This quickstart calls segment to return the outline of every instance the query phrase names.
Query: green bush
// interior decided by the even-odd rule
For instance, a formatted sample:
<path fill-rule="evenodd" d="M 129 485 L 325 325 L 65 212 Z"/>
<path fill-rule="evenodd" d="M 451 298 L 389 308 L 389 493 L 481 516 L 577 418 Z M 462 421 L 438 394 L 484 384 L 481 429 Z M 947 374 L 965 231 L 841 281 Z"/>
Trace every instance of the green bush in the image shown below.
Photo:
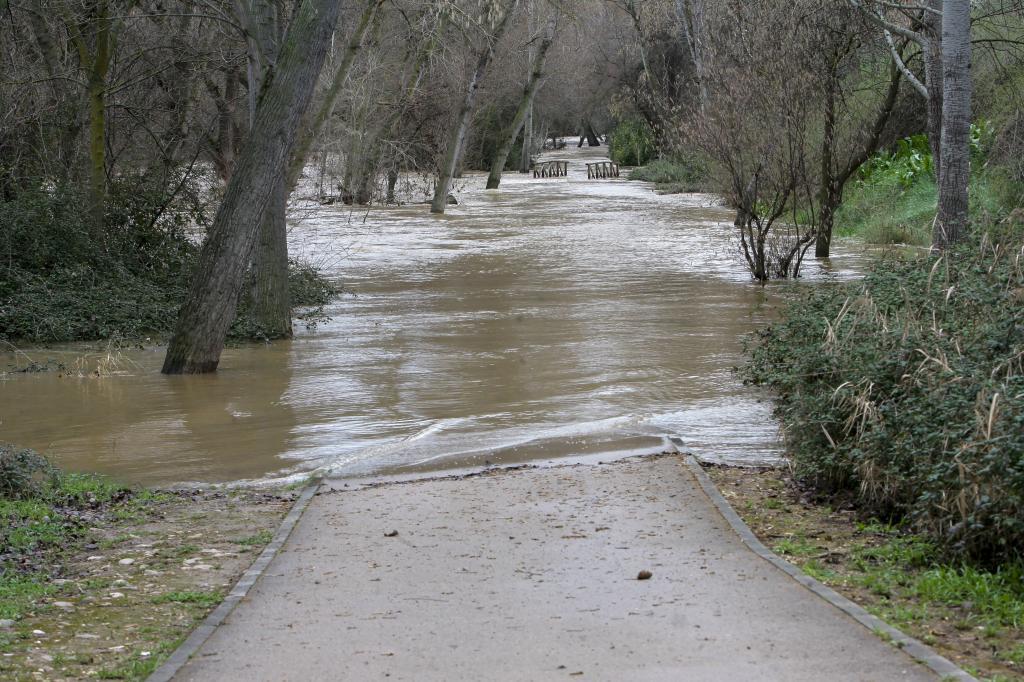
<path fill-rule="evenodd" d="M 684 158 L 666 158 L 654 160 L 644 166 L 636 168 L 629 174 L 629 179 L 657 183 L 659 191 L 682 192 L 697 192 L 706 189 L 708 168 L 705 162 L 701 157 L 695 155 Z"/>
<path fill-rule="evenodd" d="M 13 200 L 0 203 L 0 258 L 0 338 L 19 339 L 35 343 L 141 337 L 166 334 L 172 329 L 198 260 L 199 246 L 188 231 L 207 222 L 197 187 L 189 188 L 172 207 L 165 206 L 166 198 L 143 178 L 126 178 L 112 187 L 102 242 L 93 241 L 84 218 L 85 197 L 73 187 L 38 188 L 24 192 Z M 338 292 L 309 264 L 291 263 L 290 289 L 295 306 L 321 308 Z M 231 333 L 234 338 L 259 338 L 243 309 Z"/>
<path fill-rule="evenodd" d="M 52 476 L 53 471 L 46 459 L 31 450 L 18 448 L 10 444 L 0 443 L 0 498 L 15 499 L 21 499 L 39 494 L 47 481 Z"/>
<path fill-rule="evenodd" d="M 609 157 L 615 162 L 624 166 L 643 166 L 652 158 L 656 151 L 654 132 L 647 123 L 638 118 L 630 118 L 619 123 L 611 134 Z"/>
<path fill-rule="evenodd" d="M 818 287 L 794 298 L 785 308 L 785 320 L 759 333 L 745 371 L 746 380 L 772 388 L 777 396 L 776 408 L 798 476 L 823 493 L 852 495 L 866 511 L 893 519 L 906 519 L 951 551 L 979 558 L 1020 557 L 1024 552 L 1024 320 L 1019 312 L 1024 301 L 1024 276 L 1019 259 L 1021 241 L 1019 233 L 999 246 L 988 238 L 941 258 L 909 262 L 883 261 L 861 282 Z"/>

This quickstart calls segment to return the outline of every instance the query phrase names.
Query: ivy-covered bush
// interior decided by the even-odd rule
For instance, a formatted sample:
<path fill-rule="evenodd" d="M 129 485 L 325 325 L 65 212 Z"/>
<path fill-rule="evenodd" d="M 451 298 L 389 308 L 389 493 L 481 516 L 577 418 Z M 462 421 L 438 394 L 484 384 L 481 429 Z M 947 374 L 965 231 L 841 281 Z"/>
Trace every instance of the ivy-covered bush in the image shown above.
<path fill-rule="evenodd" d="M 1024 556 L 1024 258 L 1020 236 L 998 242 L 988 238 L 943 257 L 881 263 L 861 282 L 819 287 L 798 296 L 786 306 L 784 320 L 760 332 L 753 345 L 745 379 L 773 389 L 788 448 L 798 476 L 825 494 L 850 494 L 870 513 L 906 520 L 954 552 L 985 560 Z"/>
<path fill-rule="evenodd" d="M 0 200 L 0 338 L 39 343 L 120 338 L 129 339 L 170 333 L 198 262 L 199 245 L 194 228 L 202 228 L 207 222 L 202 190 L 197 186 L 182 192 L 172 207 L 159 189 L 148 186 L 144 178 L 125 178 L 113 185 L 101 241 L 93 239 L 87 221 L 86 198 L 79 189 L 64 186 L 31 188 L 8 201 Z M 294 306 L 317 308 L 305 318 L 310 325 L 323 318 L 322 308 L 337 292 L 336 286 L 324 279 L 312 265 L 292 262 L 289 283 Z M 243 303 L 231 335 L 235 338 L 262 338 L 262 333 L 248 315 Z"/>

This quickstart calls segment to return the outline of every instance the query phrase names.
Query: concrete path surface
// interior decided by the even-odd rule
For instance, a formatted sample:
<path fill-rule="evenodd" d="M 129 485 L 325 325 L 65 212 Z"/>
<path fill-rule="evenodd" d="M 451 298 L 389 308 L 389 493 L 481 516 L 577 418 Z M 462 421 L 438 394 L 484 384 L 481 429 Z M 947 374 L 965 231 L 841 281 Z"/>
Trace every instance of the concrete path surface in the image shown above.
<path fill-rule="evenodd" d="M 490 472 L 473 478 L 428 480 L 345 491 L 326 491 L 314 499 L 283 550 L 250 593 L 174 679 L 222 681 L 287 680 L 673 680 L 935 680 L 934 674 L 748 550 L 712 505 L 681 457 L 664 457 L 605 464 Z M 649 580 L 636 580 L 644 569 L 654 574 Z"/>

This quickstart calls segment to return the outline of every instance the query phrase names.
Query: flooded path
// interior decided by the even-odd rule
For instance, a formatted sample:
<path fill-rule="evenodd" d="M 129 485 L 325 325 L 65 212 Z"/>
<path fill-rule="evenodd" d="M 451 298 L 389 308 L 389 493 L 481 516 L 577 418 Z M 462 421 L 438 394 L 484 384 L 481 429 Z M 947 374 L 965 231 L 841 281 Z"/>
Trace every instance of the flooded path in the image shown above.
<path fill-rule="evenodd" d="M 772 292 L 751 283 L 731 241 L 731 213 L 706 195 L 657 196 L 647 184 L 616 180 L 587 181 L 583 161 L 604 155 L 605 149 L 558 151 L 570 163 L 570 178 L 543 180 L 509 173 L 498 192 L 483 191 L 484 175 L 469 175 L 455 191 L 462 203 L 443 217 L 429 216 L 426 205 L 363 210 L 298 203 L 291 208 L 293 253 L 321 264 L 348 292 L 329 308 L 332 320 L 283 344 L 227 349 L 216 376 L 166 377 L 158 374 L 164 348 L 124 351 L 112 358 L 70 350 L 28 350 L 37 363 L 53 357 L 86 376 L 11 373 L 0 378 L 0 440 L 35 448 L 69 468 L 105 472 L 137 483 L 215 482 L 297 475 L 314 470 L 342 477 L 595 453 L 649 452 L 660 448 L 664 433 L 678 434 L 689 449 L 709 459 L 756 463 L 778 457 L 777 430 L 764 397 L 740 384 L 730 369 L 741 361 L 741 338 L 770 318 Z M 834 263 L 851 269 L 859 258 L 840 251 Z M 24 363 L 24 358 L 3 354 L 0 368 Z M 831 276 L 809 262 L 807 279 Z M 101 377 L 88 376 L 95 364 L 112 371 Z"/>

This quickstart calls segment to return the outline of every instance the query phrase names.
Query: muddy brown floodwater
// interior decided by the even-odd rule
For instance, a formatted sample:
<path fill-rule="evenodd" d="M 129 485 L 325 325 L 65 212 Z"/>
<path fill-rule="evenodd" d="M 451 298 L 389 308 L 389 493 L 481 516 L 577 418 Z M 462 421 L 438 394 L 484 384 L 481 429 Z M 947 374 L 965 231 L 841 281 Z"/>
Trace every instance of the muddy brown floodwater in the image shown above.
<path fill-rule="evenodd" d="M 363 210 L 295 201 L 290 209 L 292 251 L 315 262 L 343 283 L 347 293 L 328 308 L 332 320 L 287 342 L 227 349 L 216 376 L 162 377 L 163 347 L 107 354 L 74 347 L 23 350 L 38 363 L 52 358 L 77 371 L 0 376 L 0 440 L 38 449 L 71 469 L 97 471 L 142 484 L 280 479 L 315 472 L 344 477 L 589 454 L 657 451 L 665 434 L 678 434 L 691 451 L 716 461 L 763 463 L 778 457 L 777 428 L 763 395 L 741 384 L 730 369 L 741 361 L 742 338 L 770 318 L 780 288 L 754 285 L 740 261 L 730 230 L 731 214 L 708 195 L 659 196 L 645 183 L 586 179 L 584 160 L 604 158 L 604 148 L 558 151 L 570 164 L 570 177 L 545 180 L 507 173 L 499 191 L 484 191 L 484 175 L 468 175 L 456 190 L 461 202 L 442 217 L 431 216 L 424 205 Z M 805 282 L 855 273 L 863 256 L 841 247 L 831 264 L 807 263 Z M 26 363 L 24 355 L 0 354 L 0 369 Z"/>

